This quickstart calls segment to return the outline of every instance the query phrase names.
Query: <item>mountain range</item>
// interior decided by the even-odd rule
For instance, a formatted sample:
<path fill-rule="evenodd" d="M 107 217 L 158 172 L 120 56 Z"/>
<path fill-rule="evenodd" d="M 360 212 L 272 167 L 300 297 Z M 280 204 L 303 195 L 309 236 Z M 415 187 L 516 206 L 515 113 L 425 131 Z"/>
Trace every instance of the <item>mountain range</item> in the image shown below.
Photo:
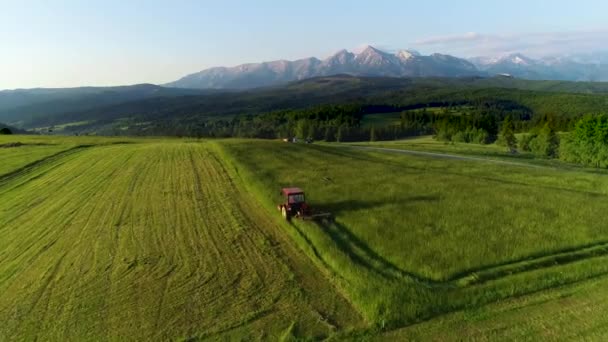
<path fill-rule="evenodd" d="M 368 45 L 358 54 L 343 49 L 323 60 L 313 57 L 291 61 L 281 60 L 268 62 L 244 64 L 234 67 L 214 67 L 184 77 L 164 85 L 168 87 L 198 89 L 245 89 L 278 85 L 309 78 L 341 74 L 357 76 L 408 77 L 456 77 L 479 76 L 484 77 L 500 75 L 536 80 L 599 81 L 608 81 L 608 54 L 601 53 L 533 59 L 518 53 L 499 57 L 481 57 L 466 59 L 437 53 L 426 56 L 412 50 L 401 50 L 395 53 L 389 53 Z"/>
<path fill-rule="evenodd" d="M 608 54 L 580 54 L 569 56 L 558 56 L 546 57 L 539 59 L 533 59 L 518 53 L 495 58 L 474 58 L 469 60 L 481 71 L 491 75 L 502 74 L 510 75 L 514 77 L 533 80 L 557 80 L 580 81 L 604 81 L 608 80 Z"/>
<path fill-rule="evenodd" d="M 415 51 L 403 50 L 393 54 L 385 52 L 368 45 L 362 52 L 356 54 L 346 50 L 342 50 L 323 60 L 313 57 L 292 61 L 283 60 L 260 63 L 246 64 L 230 68 L 224 67 L 216 67 L 186 76 L 176 81 L 164 85 L 170 87 L 204 89 L 210 88 L 221 89 L 242 89 L 277 85 L 310 78 L 341 74 L 347 74 L 357 76 L 410 77 L 455 77 L 474 76 L 479 74 L 479 70 L 469 61 L 451 56 L 440 54 L 433 54 L 429 56 L 423 56 Z"/>

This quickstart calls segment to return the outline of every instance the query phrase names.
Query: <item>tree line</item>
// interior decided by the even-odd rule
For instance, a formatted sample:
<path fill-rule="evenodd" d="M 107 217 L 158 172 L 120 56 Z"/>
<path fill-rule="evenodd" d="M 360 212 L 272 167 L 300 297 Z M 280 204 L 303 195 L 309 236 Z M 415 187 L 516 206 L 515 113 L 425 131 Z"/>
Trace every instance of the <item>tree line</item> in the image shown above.
<path fill-rule="evenodd" d="M 497 144 L 504 146 L 514 152 L 519 151 L 531 152 L 538 157 L 549 158 L 558 158 L 564 161 L 581 165 L 602 168 L 608 168 L 608 115 L 602 114 L 598 115 L 587 115 L 576 121 L 573 130 L 558 135 L 549 122 L 545 122 L 543 126 L 534 128 L 517 139 L 515 135 L 515 129 L 512 119 L 508 116 L 502 123 Z"/>

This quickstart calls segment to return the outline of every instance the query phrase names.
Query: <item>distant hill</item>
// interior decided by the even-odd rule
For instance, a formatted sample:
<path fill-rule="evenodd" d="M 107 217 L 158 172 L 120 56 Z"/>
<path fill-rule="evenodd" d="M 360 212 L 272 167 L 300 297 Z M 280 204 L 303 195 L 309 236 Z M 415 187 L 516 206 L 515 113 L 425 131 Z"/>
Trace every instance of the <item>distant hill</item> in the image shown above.
<path fill-rule="evenodd" d="M 131 86 L 103 87 L 60 88 L 56 89 L 24 89 L 0 91 L 0 121 L 19 126 L 27 127 L 37 120 L 50 118 L 55 115 L 68 112 L 83 111 L 110 105 L 149 98 L 170 97 L 189 95 L 198 95 L 211 92 L 199 90 L 168 88 L 150 84 L 141 84 Z"/>
<path fill-rule="evenodd" d="M 6 128 L 8 128 L 11 132 L 13 134 L 26 134 L 31 133 L 25 130 L 14 127 L 0 122 L 0 130 Z"/>
<path fill-rule="evenodd" d="M 279 86 L 240 91 L 221 91 L 196 95 L 150 97 L 116 103 L 104 104 L 100 100 L 84 109 L 78 100 L 73 107 L 65 103 L 46 112 L 31 112 L 30 108 L 41 108 L 42 104 L 13 111 L 15 121 L 9 123 L 24 128 L 46 127 L 71 123 L 80 123 L 69 130 L 76 133 L 93 132 L 108 134 L 121 134 L 114 127 L 142 127 L 141 134 L 146 134 L 145 127 L 152 125 L 158 128 L 157 134 L 174 134 L 173 128 L 205 125 L 212 120 L 228 120 L 234 116 L 255 115 L 278 110 L 297 110 L 323 105 L 373 105 L 394 106 L 395 110 L 402 108 L 459 104 L 504 101 L 525 107 L 538 115 L 548 114 L 569 117 L 591 113 L 605 112 L 608 98 L 608 83 L 597 83 L 550 81 L 529 81 L 505 77 L 483 78 L 415 78 L 359 77 L 344 75 L 314 78 Z"/>
<path fill-rule="evenodd" d="M 421 78 L 357 77 L 346 74 L 308 79 L 278 86 L 237 91 L 218 90 L 212 91 L 167 88 L 147 85 L 116 88 L 100 88 L 96 91 L 83 94 L 81 89 L 64 98 L 39 102 L 0 111 L 0 121 L 24 129 L 39 129 L 43 132 L 74 134 L 92 133 L 100 134 L 186 135 L 191 131 L 219 120 L 225 121 L 235 117 L 254 116 L 280 110 L 299 110 L 320 106 L 335 105 L 384 106 L 386 110 L 400 111 L 409 108 L 414 108 L 486 103 L 521 108 L 537 116 L 550 115 L 558 117 L 571 118 L 585 114 L 606 113 L 608 97 L 608 83 L 553 81 L 531 81 L 507 77 Z"/>

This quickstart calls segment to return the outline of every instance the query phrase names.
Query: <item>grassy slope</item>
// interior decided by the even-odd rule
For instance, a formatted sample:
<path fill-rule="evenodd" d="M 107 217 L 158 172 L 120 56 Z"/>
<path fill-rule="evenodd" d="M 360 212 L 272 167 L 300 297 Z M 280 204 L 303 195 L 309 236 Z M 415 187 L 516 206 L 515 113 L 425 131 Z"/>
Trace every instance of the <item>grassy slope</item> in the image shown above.
<path fill-rule="evenodd" d="M 255 165 L 260 176 L 265 178 L 270 189 L 293 184 L 309 189 L 309 195 L 316 205 L 336 214 L 338 222 L 382 256 L 397 266 L 426 278 L 445 280 L 464 272 L 506 262 L 608 239 L 608 226 L 596 222 L 597 218 L 594 214 L 608 209 L 602 202 L 595 199 L 608 196 L 608 182 L 602 177 L 587 173 L 564 173 L 549 169 L 539 169 L 403 155 L 373 153 L 342 148 L 279 144 L 272 142 L 230 145 L 244 167 Z M 474 248 L 460 248 L 460 243 L 468 242 Z M 547 225 L 552 227 L 551 231 L 545 230 Z"/>
<path fill-rule="evenodd" d="M 0 177 L 4 175 L 18 170 L 39 160 L 51 157 L 69 149 L 71 146 L 61 145 L 35 146 L 36 145 L 24 145 L 17 147 L 0 147 L 0 159 L 3 163 L 0 163 Z"/>
<path fill-rule="evenodd" d="M 510 153 L 505 147 L 494 144 L 478 144 L 446 142 L 436 140 L 431 136 L 420 136 L 401 140 L 389 141 L 361 142 L 347 143 L 347 145 L 377 148 L 384 148 L 400 150 L 418 151 L 470 157 L 483 160 L 497 160 L 517 164 L 521 164 L 539 167 L 547 167 L 554 170 L 571 171 L 575 171 L 587 174 L 608 174 L 607 171 L 600 169 L 590 169 L 579 165 L 566 163 L 557 159 L 553 159 L 539 158 L 535 156 L 531 152 L 519 151 L 515 154 Z M 523 134 L 516 134 L 517 139 L 520 139 Z"/>
<path fill-rule="evenodd" d="M 375 127 L 376 128 L 381 128 L 388 127 L 394 125 L 399 125 L 400 121 L 400 117 L 401 113 L 399 111 L 394 113 L 366 114 L 363 118 L 361 122 L 361 126 L 367 128 Z"/>
<path fill-rule="evenodd" d="M 2 162 L 0 165 L 0 177 L 13 172 L 20 172 L 27 168 L 36 167 L 36 164 L 47 161 L 52 162 L 56 159 L 60 159 L 62 155 L 71 153 L 73 149 L 77 149 L 82 146 L 114 144 L 119 143 L 142 142 L 147 140 L 141 139 L 92 137 L 55 137 L 39 135 L 0 135 L 0 159 Z M 17 146 L 11 147 L 7 147 L 15 144 L 16 142 Z M 147 141 L 159 141 L 151 139 Z"/>
<path fill-rule="evenodd" d="M 326 336 L 338 329 L 347 329 L 358 324 L 359 318 L 307 260 L 279 231 L 273 220 L 264 215 L 250 198 L 233 184 L 213 152 L 204 144 L 171 142 L 88 147 L 50 163 L 43 163 L 34 168 L 0 181 L 0 311 L 0 339 L 84 340 L 115 339 L 172 339 L 180 337 L 268 338 L 275 339 L 285 334 L 300 336 Z"/>
<path fill-rule="evenodd" d="M 338 224 L 321 226 L 297 223 L 293 226 L 311 256 L 334 273 L 335 281 L 349 292 L 361 311 L 374 323 L 396 325 L 434 316 L 440 313 L 463 307 L 474 307 L 489 301 L 582 279 L 608 270 L 595 256 L 606 254 L 608 230 L 596 214 L 606 210 L 604 203 L 608 184 L 598 175 L 583 173 L 562 174 L 551 170 L 385 154 L 371 153 L 328 147 L 290 145 L 272 142 L 249 142 L 245 144 L 237 142 L 223 144 L 226 154 L 236 162 L 238 171 L 268 207 L 279 200 L 275 191 L 282 186 L 299 185 L 308 190 L 309 197 L 315 206 L 335 212 Z M 597 242 L 602 244 L 585 249 L 581 247 Z M 558 267 L 545 267 L 567 263 Z"/>
<path fill-rule="evenodd" d="M 608 278 L 603 277 L 584 282 L 549 290 L 518 298 L 510 299 L 471 310 L 455 312 L 432 320 L 389 332 L 372 338 L 381 341 L 461 341 L 465 340 L 486 341 L 502 340 L 506 341 L 525 340 L 535 341 L 540 340 L 605 340 L 608 335 L 608 316 L 604 313 L 608 312 Z M 363 335 L 358 338 L 368 339 L 371 335 Z"/>

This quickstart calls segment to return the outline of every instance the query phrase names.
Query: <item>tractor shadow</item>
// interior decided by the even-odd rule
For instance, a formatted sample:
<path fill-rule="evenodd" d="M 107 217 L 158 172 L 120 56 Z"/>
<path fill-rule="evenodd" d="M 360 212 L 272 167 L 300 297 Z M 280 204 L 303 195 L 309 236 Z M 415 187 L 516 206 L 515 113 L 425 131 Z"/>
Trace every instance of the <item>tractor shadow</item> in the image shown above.
<path fill-rule="evenodd" d="M 405 277 L 409 277 L 429 283 L 438 283 L 433 280 L 412 272 L 407 271 L 400 268 L 390 261 L 384 258 L 374 250 L 363 240 L 358 237 L 353 233 L 343 224 L 335 220 L 331 222 L 324 221 L 317 223 L 324 231 L 336 244 L 339 249 L 344 253 L 354 262 L 372 271 L 389 279 L 397 279 Z M 335 216 L 341 213 L 345 213 L 349 211 L 371 209 L 376 207 L 385 206 L 389 203 L 404 205 L 404 203 L 423 202 L 436 202 L 440 200 L 439 195 L 427 195 L 423 196 L 413 196 L 397 199 L 378 201 L 367 201 L 349 200 L 322 205 L 318 205 L 320 209 L 331 212 Z"/>
<path fill-rule="evenodd" d="M 418 196 L 411 196 L 400 198 L 394 198 L 379 200 L 371 200 L 367 201 L 361 200 L 353 200 L 355 199 L 333 202 L 314 204 L 320 211 L 332 213 L 335 216 L 353 211 L 373 209 L 374 208 L 392 205 L 398 205 L 402 206 L 418 202 L 437 202 L 441 199 L 439 195 L 422 195 Z"/>
<path fill-rule="evenodd" d="M 398 279 L 407 277 L 433 284 L 438 282 L 415 273 L 410 272 L 402 269 L 390 261 L 384 258 L 371 248 L 362 240 L 355 235 L 346 227 L 338 222 L 333 222 L 329 223 L 318 223 L 336 244 L 338 248 L 350 258 L 353 262 L 370 270 L 388 279 Z"/>

